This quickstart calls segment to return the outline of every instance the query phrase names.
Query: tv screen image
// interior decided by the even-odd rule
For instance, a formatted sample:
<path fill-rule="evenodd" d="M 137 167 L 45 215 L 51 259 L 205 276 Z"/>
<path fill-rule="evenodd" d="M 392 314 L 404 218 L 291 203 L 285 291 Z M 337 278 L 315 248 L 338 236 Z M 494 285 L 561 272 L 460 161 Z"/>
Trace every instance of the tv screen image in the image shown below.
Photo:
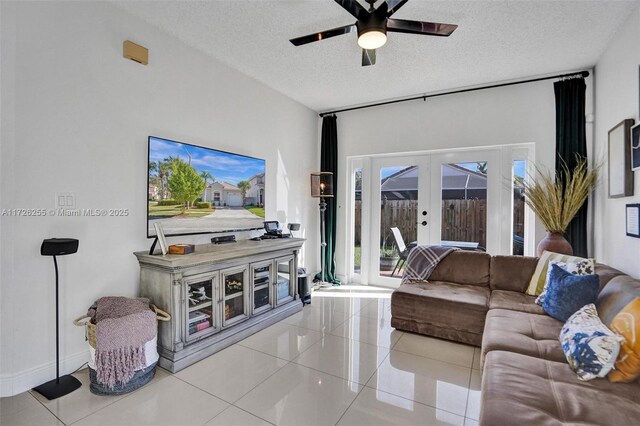
<path fill-rule="evenodd" d="M 183 235 L 263 229 L 265 194 L 265 160 L 150 136 L 148 140 L 148 180 L 147 237 L 155 237 L 154 223 L 160 222 L 166 236 Z"/>

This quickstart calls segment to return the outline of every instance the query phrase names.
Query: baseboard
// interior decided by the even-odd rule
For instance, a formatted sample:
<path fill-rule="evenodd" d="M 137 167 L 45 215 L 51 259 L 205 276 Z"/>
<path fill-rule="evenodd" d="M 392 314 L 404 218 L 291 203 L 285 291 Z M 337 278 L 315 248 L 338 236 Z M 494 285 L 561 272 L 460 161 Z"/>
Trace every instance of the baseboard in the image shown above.
<path fill-rule="evenodd" d="M 54 378 L 56 374 L 56 367 L 55 360 L 14 374 L 4 374 L 0 376 L 0 397 L 6 397 L 15 395 L 29 390 Z M 77 369 L 89 360 L 89 349 L 87 349 L 65 357 L 61 359 L 60 370 L 61 374 L 69 374 Z"/>

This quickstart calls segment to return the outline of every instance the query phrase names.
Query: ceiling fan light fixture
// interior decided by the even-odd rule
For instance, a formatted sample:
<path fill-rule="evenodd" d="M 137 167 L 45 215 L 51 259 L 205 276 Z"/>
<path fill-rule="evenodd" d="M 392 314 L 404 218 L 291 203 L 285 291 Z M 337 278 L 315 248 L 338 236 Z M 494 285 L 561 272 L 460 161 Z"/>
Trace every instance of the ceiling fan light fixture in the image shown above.
<path fill-rule="evenodd" d="M 372 49 L 377 49 L 381 47 L 386 43 L 387 39 L 386 31 L 384 29 L 376 28 L 370 28 L 359 31 L 358 44 L 361 48 L 369 50 Z"/>

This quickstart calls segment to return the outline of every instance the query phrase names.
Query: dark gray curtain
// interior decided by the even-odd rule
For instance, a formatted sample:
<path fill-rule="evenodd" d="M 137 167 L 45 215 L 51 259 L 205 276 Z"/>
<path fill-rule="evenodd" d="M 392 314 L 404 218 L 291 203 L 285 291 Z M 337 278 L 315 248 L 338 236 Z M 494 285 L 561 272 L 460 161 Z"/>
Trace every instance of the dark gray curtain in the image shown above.
<path fill-rule="evenodd" d="M 323 117 L 321 141 L 321 157 L 320 172 L 333 172 L 333 178 L 334 198 L 325 198 L 327 205 L 325 216 L 325 241 L 327 244 L 325 250 L 325 280 L 338 286 L 340 282 L 336 277 L 335 251 L 336 243 L 337 196 L 338 178 L 338 151 L 337 128 L 337 119 L 335 115 Z M 321 279 L 319 273 L 315 279 Z"/>
<path fill-rule="evenodd" d="M 574 170 L 576 163 L 576 156 L 587 158 L 585 122 L 585 99 L 586 85 L 584 79 L 580 77 L 561 80 L 554 83 L 556 111 L 556 172 L 561 172 L 563 161 L 567 165 L 569 170 Z M 588 258 L 587 229 L 587 222 L 588 200 L 570 224 L 566 232 L 565 236 L 573 248 L 574 255 Z"/>

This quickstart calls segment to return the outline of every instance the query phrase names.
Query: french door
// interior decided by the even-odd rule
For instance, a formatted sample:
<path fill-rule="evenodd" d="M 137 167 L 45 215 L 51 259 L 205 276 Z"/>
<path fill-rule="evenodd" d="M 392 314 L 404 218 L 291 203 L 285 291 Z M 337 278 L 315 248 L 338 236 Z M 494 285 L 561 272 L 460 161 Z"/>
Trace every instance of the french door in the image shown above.
<path fill-rule="evenodd" d="M 389 286 L 397 285 L 403 261 L 403 251 L 408 244 L 426 244 L 430 239 L 430 219 L 429 215 L 430 193 L 430 158 L 427 154 L 420 156 L 399 156 L 374 158 L 371 163 L 370 184 L 371 192 L 370 221 L 369 282 Z"/>
<path fill-rule="evenodd" d="M 367 186 L 363 184 L 362 211 L 369 211 L 368 227 L 369 241 L 361 247 L 362 257 L 368 259 L 367 266 L 363 261 L 363 279 L 370 284 L 398 287 L 404 264 L 404 249 L 411 244 L 439 244 L 471 250 L 500 252 L 502 186 L 502 168 L 499 149 L 485 149 L 474 151 L 461 151 L 404 156 L 373 157 L 369 169 Z M 363 195 L 368 187 L 370 197 Z"/>

